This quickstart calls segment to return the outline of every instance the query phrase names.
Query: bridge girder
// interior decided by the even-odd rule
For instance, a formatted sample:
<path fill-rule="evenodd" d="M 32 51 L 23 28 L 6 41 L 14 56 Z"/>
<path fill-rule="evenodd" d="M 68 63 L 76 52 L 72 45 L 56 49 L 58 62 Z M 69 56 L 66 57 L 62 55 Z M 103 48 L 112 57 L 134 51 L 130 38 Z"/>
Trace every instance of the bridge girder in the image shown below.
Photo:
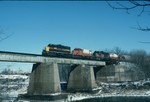
<path fill-rule="evenodd" d="M 41 55 L 35 54 L 20 53 L 10 52 L 0 52 L 0 61 L 9 62 L 18 62 L 33 63 L 56 63 L 71 64 L 82 64 L 96 66 L 105 66 L 105 62 L 103 61 L 98 61 L 88 60 L 76 59 L 62 58 L 50 57 L 46 57 Z"/>

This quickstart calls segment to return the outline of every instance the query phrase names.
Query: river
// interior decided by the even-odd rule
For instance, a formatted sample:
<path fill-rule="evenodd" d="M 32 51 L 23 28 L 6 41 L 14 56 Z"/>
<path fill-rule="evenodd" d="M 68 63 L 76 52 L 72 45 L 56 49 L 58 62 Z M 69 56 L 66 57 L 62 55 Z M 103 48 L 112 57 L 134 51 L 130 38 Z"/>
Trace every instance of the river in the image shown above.
<path fill-rule="evenodd" d="M 73 102 L 146 102 L 150 102 L 150 97 L 148 96 L 115 96 L 111 97 L 104 97 L 92 98 L 88 99 L 76 100 L 77 101 L 74 100 Z M 72 102 L 71 100 L 69 101 L 67 99 L 62 100 L 52 101 L 44 100 L 46 101 L 42 100 L 22 100 L 24 99 L 20 100 L 16 100 L 15 98 L 10 98 L 8 99 L 0 99 L 0 102 L 69 102 L 71 101 Z"/>

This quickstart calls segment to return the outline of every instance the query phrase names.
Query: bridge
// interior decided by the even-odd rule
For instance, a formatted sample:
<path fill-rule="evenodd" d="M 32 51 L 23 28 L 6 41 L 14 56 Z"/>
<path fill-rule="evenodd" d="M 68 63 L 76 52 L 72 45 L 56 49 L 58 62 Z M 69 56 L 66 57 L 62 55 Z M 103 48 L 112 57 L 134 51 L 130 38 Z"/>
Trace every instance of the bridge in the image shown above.
<path fill-rule="evenodd" d="M 0 51 L 0 61 L 9 62 L 17 62 L 34 63 L 32 68 L 32 72 L 30 76 L 30 78 L 29 85 L 27 93 L 31 95 L 40 95 L 53 93 L 57 92 L 61 92 L 59 75 L 58 66 L 59 63 L 64 64 L 71 64 L 73 69 L 70 74 L 68 83 L 67 90 L 90 90 L 96 87 L 95 79 L 93 70 L 93 66 L 105 66 L 105 62 L 101 61 L 86 60 L 76 59 L 62 58 L 52 57 L 48 57 L 37 54 L 21 53 L 14 52 Z M 85 79 L 86 77 L 86 81 Z"/>
<path fill-rule="evenodd" d="M 84 60 L 78 59 L 61 58 L 47 57 L 37 54 L 33 54 L 23 53 L 12 52 L 0 51 L 0 61 L 11 62 L 18 62 L 33 63 L 51 63 L 53 62 L 67 64 L 85 64 L 98 66 L 98 65 L 102 66 L 100 65 L 105 65 L 105 62 L 101 61 Z"/>

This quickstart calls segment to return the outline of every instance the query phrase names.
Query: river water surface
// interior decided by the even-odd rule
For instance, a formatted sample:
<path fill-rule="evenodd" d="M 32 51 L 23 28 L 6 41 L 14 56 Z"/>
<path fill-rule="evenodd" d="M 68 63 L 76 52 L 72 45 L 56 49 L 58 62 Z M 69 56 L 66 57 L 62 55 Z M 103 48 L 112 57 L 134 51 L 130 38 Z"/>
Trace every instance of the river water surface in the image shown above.
<path fill-rule="evenodd" d="M 16 100 L 15 98 L 11 99 L 0 99 L 0 102 L 150 102 L 150 96 L 137 96 L 139 97 L 133 96 L 125 96 L 127 97 L 123 96 L 119 96 L 113 97 L 115 96 L 111 97 L 108 97 L 94 98 L 80 100 L 74 101 L 69 100 L 71 101 L 66 100 L 68 99 L 54 101 L 42 100 L 22 100 L 24 99 L 20 100 Z"/>
<path fill-rule="evenodd" d="M 98 98 L 84 99 L 85 100 L 75 101 L 78 102 L 150 102 L 150 97 L 146 96 L 139 97 L 138 95 L 138 97 L 134 97 L 130 96 L 131 97 L 127 97 L 121 96 L 123 97 L 120 96 L 118 97 L 108 97 Z"/>

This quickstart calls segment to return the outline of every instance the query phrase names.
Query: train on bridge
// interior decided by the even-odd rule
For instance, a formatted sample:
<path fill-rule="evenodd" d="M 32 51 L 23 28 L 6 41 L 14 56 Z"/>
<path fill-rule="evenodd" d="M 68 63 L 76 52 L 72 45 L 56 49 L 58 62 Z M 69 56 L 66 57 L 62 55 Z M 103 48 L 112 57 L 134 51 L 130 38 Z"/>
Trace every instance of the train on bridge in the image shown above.
<path fill-rule="evenodd" d="M 96 51 L 92 52 L 92 50 L 85 49 L 79 48 L 75 48 L 75 49 L 71 51 L 71 47 L 62 45 L 60 44 L 49 44 L 43 49 L 42 54 L 44 56 L 49 56 L 53 57 L 66 58 L 81 59 L 88 60 L 105 61 L 107 65 L 108 64 L 118 64 L 119 61 L 121 61 L 125 60 L 125 57 L 123 55 L 119 55 L 112 53 L 110 53 L 102 51 Z"/>

